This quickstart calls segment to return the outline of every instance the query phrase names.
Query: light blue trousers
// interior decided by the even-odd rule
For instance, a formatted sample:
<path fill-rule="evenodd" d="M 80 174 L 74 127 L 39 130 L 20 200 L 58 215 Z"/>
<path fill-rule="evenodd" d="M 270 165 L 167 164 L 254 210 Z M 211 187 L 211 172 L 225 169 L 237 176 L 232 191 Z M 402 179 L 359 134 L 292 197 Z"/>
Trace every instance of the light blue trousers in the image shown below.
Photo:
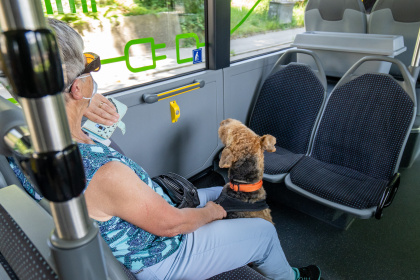
<path fill-rule="evenodd" d="M 258 218 L 244 218 L 240 219 L 219 220 L 212 222 L 201 227 L 194 232 L 185 235 L 179 249 L 165 260 L 143 270 L 136 275 L 137 279 L 161 279 L 186 280 L 191 279 L 195 280 L 206 279 L 223 272 L 228 271 L 252 263 L 254 269 L 271 279 L 279 279 L 290 280 L 295 279 L 295 273 L 288 263 L 281 247 L 275 227 L 265 220 Z M 217 199 L 223 187 L 214 187 L 198 190 L 201 203 L 199 207 L 203 207 L 208 201 Z"/>

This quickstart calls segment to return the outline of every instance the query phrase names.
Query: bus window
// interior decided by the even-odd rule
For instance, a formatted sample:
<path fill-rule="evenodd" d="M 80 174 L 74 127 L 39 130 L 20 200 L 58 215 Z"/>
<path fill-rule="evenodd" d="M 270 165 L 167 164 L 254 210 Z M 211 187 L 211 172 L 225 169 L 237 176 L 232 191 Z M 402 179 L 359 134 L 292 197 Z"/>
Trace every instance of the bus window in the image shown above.
<path fill-rule="evenodd" d="M 231 49 L 230 51 L 231 61 L 239 60 L 248 57 L 280 49 L 289 47 L 293 41 L 296 34 L 304 32 L 304 14 L 306 5 L 309 0 L 268 1 L 270 0 L 231 0 Z"/>
<path fill-rule="evenodd" d="M 102 67 L 100 72 L 94 74 L 99 86 L 98 92 L 102 93 L 134 86 L 196 70 L 205 69 L 205 41 L 204 0 L 88 0 L 84 1 L 70 0 L 42 0 L 46 17 L 53 17 L 66 22 L 78 31 L 82 36 L 85 43 L 85 50 L 100 54 Z"/>

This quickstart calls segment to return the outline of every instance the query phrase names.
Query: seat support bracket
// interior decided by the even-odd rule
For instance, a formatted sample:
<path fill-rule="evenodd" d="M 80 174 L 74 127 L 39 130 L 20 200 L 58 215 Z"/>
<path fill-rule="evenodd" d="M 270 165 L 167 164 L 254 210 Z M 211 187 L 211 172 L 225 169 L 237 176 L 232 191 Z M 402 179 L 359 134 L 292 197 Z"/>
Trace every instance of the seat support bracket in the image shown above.
<path fill-rule="evenodd" d="M 400 182 L 400 173 L 396 173 L 385 189 L 383 193 L 380 201 L 377 207 L 375 214 L 375 218 L 379 220 L 382 217 L 383 213 L 383 209 L 391 205 L 392 202 L 395 197 L 396 193 L 398 190 Z"/>

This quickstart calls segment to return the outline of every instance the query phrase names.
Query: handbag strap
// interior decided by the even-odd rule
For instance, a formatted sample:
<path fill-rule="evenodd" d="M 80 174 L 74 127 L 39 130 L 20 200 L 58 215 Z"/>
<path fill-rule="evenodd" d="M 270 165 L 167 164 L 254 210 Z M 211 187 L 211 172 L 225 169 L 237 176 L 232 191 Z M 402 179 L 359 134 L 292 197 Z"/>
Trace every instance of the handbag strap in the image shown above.
<path fill-rule="evenodd" d="M 199 205 L 199 199 L 197 189 L 192 183 L 185 178 L 177 174 L 173 173 L 169 173 L 164 175 L 160 175 L 152 179 L 162 187 L 167 193 L 171 198 L 174 203 L 178 205 L 177 208 L 190 207 L 195 207 Z"/>

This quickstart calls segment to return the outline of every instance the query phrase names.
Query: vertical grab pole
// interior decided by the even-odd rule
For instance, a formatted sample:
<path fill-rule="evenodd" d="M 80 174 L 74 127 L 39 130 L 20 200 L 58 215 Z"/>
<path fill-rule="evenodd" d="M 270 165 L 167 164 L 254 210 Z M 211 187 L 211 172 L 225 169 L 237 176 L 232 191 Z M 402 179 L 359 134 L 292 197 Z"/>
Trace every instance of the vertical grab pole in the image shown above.
<path fill-rule="evenodd" d="M 98 227 L 88 216 L 87 209 L 83 193 L 86 181 L 80 153 L 77 144 L 72 141 L 66 114 L 64 100 L 62 93 L 64 86 L 63 72 L 57 43 L 54 35 L 47 25 L 43 12 L 40 0 L 0 0 L 0 56 L 3 69 L 22 107 L 30 133 L 34 151 L 25 170 L 31 177 L 32 182 L 36 184 L 44 197 L 51 201 L 51 208 L 55 226 L 50 238 L 49 243 L 56 266 L 57 273 L 60 279 L 108 279 L 101 247 Z"/>
<path fill-rule="evenodd" d="M 412 76 L 415 80 L 416 81 L 418 77 L 419 73 L 420 59 L 420 29 L 419 32 L 416 43 L 415 47 L 411 64 L 409 67 L 409 71 Z"/>

